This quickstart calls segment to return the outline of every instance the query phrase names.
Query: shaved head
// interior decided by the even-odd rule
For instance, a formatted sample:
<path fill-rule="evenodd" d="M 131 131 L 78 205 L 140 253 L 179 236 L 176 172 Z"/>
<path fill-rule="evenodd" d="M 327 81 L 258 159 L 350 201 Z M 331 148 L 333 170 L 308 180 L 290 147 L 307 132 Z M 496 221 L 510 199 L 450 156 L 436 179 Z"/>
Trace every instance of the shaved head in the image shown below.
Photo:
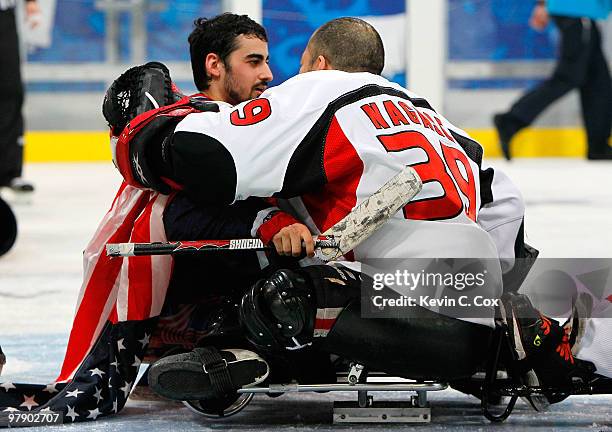
<path fill-rule="evenodd" d="M 319 56 L 323 56 L 333 69 L 349 72 L 368 72 L 380 75 L 384 66 L 384 50 L 381 37 L 372 25 L 358 18 L 344 17 L 329 21 L 317 29 L 309 41 L 307 48 L 309 60 L 312 65 Z"/>

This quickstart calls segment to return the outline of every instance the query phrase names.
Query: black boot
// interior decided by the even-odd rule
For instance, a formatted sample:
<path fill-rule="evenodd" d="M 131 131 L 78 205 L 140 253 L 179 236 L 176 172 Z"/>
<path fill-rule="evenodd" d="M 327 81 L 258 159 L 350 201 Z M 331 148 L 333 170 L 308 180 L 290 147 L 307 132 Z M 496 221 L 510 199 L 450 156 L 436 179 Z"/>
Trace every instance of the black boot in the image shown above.
<path fill-rule="evenodd" d="M 560 402 L 571 394 L 570 390 L 574 379 L 591 380 L 595 368 L 592 363 L 574 358 L 569 340 L 576 340 L 576 335 L 571 333 L 572 328 L 578 331 L 579 326 L 561 326 L 555 321 L 543 315 L 534 308 L 527 296 L 513 293 L 507 293 L 502 296 L 502 317 L 508 327 L 512 343 L 517 353 L 520 362 L 526 372 L 524 378 L 525 384 L 532 387 L 549 387 L 555 391 L 543 391 L 543 395 L 532 395 L 527 399 L 536 410 L 540 411 L 544 409 L 551 403 Z"/>
<path fill-rule="evenodd" d="M 519 120 L 507 113 L 494 114 L 493 121 L 498 133 L 500 143 L 503 154 L 506 160 L 511 160 L 510 143 L 514 135 L 519 131 L 526 126 L 523 122 Z"/>
<path fill-rule="evenodd" d="M 190 352 L 165 357 L 155 362 L 150 368 L 148 374 L 149 385 L 153 391 L 162 396 L 174 400 L 233 401 L 237 396 L 237 389 L 257 385 L 265 380 L 270 372 L 267 362 L 254 352 L 241 349 L 230 349 L 218 350 L 212 346 L 206 348 L 197 348 Z"/>
<path fill-rule="evenodd" d="M 608 147 L 607 146 L 604 150 L 600 151 L 593 151 L 589 150 L 587 157 L 588 160 L 612 160 L 612 148 Z"/>

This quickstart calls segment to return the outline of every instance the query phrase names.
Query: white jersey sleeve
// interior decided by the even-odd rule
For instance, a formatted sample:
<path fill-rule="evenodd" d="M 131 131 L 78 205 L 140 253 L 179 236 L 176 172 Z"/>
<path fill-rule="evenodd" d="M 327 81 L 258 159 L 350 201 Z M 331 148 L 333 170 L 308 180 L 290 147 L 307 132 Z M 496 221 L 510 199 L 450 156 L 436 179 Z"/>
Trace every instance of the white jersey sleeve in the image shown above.
<path fill-rule="evenodd" d="M 178 180 L 186 184 L 188 189 L 205 200 L 217 202 L 221 196 L 225 202 L 244 199 L 249 196 L 271 196 L 279 193 L 283 196 L 295 196 L 306 190 L 321 186 L 325 181 L 323 166 L 317 166 L 316 156 L 310 152 L 321 152 L 323 143 L 317 141 L 317 123 L 331 99 L 320 95 L 340 95 L 353 89 L 354 80 L 313 80 L 309 73 L 292 78 L 278 87 L 270 89 L 259 98 L 242 103 L 234 107 L 222 105 L 218 113 L 201 113 L 188 115 L 177 127 L 174 134 L 172 156 Z M 327 75 L 336 76 L 344 73 L 336 71 L 326 71 Z M 314 86 L 318 87 L 316 92 L 307 91 Z"/>
<path fill-rule="evenodd" d="M 478 223 L 492 238 L 496 245 L 502 265 L 502 271 L 509 271 L 513 266 L 516 253 L 517 238 L 524 235 L 521 228 L 523 224 L 525 209 L 523 198 L 519 190 L 506 174 L 498 169 L 492 171 L 492 181 L 490 185 L 492 200 L 484 205 L 480 210 Z M 522 244 L 524 239 L 520 238 L 518 242 Z"/>

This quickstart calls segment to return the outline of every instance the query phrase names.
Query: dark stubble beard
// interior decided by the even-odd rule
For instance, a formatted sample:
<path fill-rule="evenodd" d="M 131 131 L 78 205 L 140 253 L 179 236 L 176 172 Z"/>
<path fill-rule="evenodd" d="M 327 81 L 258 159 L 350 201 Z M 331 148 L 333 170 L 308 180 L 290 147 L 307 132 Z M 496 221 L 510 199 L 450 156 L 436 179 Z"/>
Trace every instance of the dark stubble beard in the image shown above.
<path fill-rule="evenodd" d="M 240 94 L 237 90 L 244 90 L 240 86 L 237 80 L 233 77 L 232 69 L 229 65 L 225 65 L 226 73 L 224 84 L 224 89 L 230 100 L 226 101 L 231 104 L 235 105 L 245 101 L 253 98 L 252 93 L 252 89 L 245 94 Z M 262 81 L 258 82 L 256 86 L 264 86 L 268 83 Z"/>
<path fill-rule="evenodd" d="M 230 100 L 226 101 L 233 105 L 235 105 L 244 101 L 250 99 L 250 94 L 244 95 L 240 95 L 236 89 L 240 89 L 239 83 L 235 79 L 233 75 L 231 67 L 229 65 L 225 65 L 226 73 L 224 84 L 224 89 Z"/>

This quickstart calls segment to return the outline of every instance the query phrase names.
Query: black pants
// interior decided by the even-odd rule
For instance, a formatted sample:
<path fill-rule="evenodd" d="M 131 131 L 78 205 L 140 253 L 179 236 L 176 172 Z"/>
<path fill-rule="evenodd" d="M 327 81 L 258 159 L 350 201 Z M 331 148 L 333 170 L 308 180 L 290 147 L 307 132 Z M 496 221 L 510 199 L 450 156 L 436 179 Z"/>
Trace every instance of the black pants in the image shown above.
<path fill-rule="evenodd" d="M 23 87 L 21 79 L 20 68 L 19 48 L 15 17 L 15 10 L 11 8 L 7 10 L 0 10 L 0 186 L 8 185 L 11 179 L 21 176 L 23 157 L 22 137 L 24 128 L 22 115 L 23 95 Z"/>
<path fill-rule="evenodd" d="M 554 21 L 560 32 L 561 42 L 559 58 L 553 75 L 520 98 L 512 107 L 509 113 L 526 126 L 532 123 L 535 118 L 552 103 L 573 89 L 579 88 L 583 120 L 587 135 L 589 153 L 603 153 L 608 147 L 608 140 L 612 123 L 612 87 L 610 73 L 602 50 L 600 33 L 594 20 L 587 19 L 553 16 Z"/>
<path fill-rule="evenodd" d="M 313 283 L 317 309 L 343 308 L 326 337 L 315 338 L 314 346 L 319 350 L 361 363 L 371 369 L 411 379 L 436 379 L 455 380 L 468 378 L 475 372 L 482 369 L 488 356 L 493 330 L 486 326 L 464 321 L 443 315 L 418 306 L 399 309 L 395 316 L 366 318 L 362 316 L 362 304 L 368 304 L 371 290 L 362 290 L 362 283 L 372 284 L 367 275 L 353 272 L 339 266 L 317 265 L 299 270 L 308 275 Z M 397 296 L 386 287 L 378 293 L 387 298 Z M 355 277 L 349 277 L 351 272 Z"/>

